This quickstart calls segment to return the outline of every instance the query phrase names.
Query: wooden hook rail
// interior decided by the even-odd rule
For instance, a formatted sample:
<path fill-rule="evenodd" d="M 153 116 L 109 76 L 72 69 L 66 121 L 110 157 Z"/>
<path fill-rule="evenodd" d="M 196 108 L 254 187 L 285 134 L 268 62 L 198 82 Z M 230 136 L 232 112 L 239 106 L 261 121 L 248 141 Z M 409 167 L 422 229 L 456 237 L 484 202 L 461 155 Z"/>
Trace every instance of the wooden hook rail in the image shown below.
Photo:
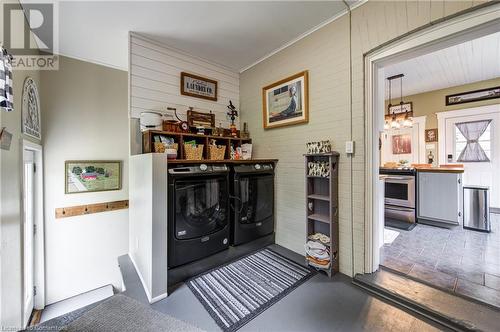
<path fill-rule="evenodd" d="M 116 201 L 101 203 L 83 205 L 59 208 L 55 208 L 55 213 L 56 219 L 84 215 L 103 212 L 118 210 L 123 209 L 127 209 L 129 205 L 129 200 L 123 200 L 121 201 Z"/>

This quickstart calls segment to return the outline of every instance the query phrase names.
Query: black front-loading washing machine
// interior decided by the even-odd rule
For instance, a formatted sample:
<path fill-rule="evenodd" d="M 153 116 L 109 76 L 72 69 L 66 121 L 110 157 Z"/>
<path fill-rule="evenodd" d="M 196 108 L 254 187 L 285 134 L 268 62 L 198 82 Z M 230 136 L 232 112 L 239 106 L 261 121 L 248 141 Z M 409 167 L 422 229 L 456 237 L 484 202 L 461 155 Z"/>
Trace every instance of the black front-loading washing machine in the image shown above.
<path fill-rule="evenodd" d="M 232 244 L 237 245 L 252 241 L 259 238 L 274 233 L 274 167 L 273 163 L 255 164 L 246 164 L 236 165 L 232 167 L 231 176 L 231 193 L 232 197 L 231 212 L 231 228 Z"/>
<path fill-rule="evenodd" d="M 211 165 L 202 164 L 198 165 L 174 165 L 168 169 L 169 186 L 168 195 L 168 268 L 176 267 L 208 256 L 228 248 L 230 239 L 229 188 L 229 168 L 225 165 Z"/>

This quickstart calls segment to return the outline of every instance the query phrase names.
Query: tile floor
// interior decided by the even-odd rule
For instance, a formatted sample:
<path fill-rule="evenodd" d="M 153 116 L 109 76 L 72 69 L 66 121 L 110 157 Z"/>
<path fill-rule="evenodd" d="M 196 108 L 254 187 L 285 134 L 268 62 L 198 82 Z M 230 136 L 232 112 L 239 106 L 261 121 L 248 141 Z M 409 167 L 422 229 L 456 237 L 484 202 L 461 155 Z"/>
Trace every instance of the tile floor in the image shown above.
<path fill-rule="evenodd" d="M 381 265 L 412 277 L 459 294 L 465 295 L 500 308 L 500 215 L 491 213 L 492 229 L 491 233 L 485 233 L 469 230 L 465 230 L 460 226 L 449 229 L 419 224 L 412 231 L 394 230 L 400 232 L 399 236 L 390 244 L 385 244 L 381 250 Z"/>
<path fill-rule="evenodd" d="M 315 331 L 319 332 L 346 331 L 368 331 L 372 332 L 403 331 L 416 332 L 439 331 L 448 331 L 446 327 L 437 325 L 423 317 L 418 316 L 375 297 L 352 284 L 352 279 L 339 273 L 330 279 L 322 273 L 318 273 L 242 327 L 238 332 L 262 332 L 266 331 L 279 332 L 295 332 Z M 166 298 L 150 305 L 154 309 L 182 320 L 199 327 L 206 331 L 213 332 L 222 331 L 190 290 L 186 284 L 182 284 Z M 144 303 L 148 304 L 147 299 L 138 276 L 128 256 L 124 255 L 119 258 L 119 262 L 126 288 L 124 294 Z M 272 245 L 268 247 L 299 263 L 305 263 L 304 257 L 278 245 Z"/>

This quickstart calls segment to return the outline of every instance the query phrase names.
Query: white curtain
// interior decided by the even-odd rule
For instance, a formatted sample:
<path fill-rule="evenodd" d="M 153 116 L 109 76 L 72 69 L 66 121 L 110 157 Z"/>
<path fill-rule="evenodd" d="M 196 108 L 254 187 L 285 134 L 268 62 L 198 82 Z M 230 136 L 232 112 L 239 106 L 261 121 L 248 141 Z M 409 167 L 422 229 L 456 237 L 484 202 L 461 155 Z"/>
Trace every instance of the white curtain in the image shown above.
<path fill-rule="evenodd" d="M 458 162 L 486 162 L 490 161 L 485 152 L 482 148 L 479 143 L 479 139 L 486 130 L 488 126 L 492 120 L 483 120 L 479 121 L 474 121 L 470 122 L 456 123 L 456 126 L 462 134 L 466 139 L 467 143 L 465 147 L 457 159 Z"/>

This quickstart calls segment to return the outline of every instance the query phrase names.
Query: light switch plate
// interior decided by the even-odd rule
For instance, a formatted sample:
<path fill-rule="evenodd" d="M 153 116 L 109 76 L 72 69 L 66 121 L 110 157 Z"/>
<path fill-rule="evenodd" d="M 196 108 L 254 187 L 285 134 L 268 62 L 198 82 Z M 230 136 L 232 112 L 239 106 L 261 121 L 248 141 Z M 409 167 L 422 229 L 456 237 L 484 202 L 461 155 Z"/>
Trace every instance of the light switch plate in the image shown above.
<path fill-rule="evenodd" d="M 354 152 L 354 141 L 346 141 L 345 146 L 345 150 L 346 154 L 353 154 Z"/>

